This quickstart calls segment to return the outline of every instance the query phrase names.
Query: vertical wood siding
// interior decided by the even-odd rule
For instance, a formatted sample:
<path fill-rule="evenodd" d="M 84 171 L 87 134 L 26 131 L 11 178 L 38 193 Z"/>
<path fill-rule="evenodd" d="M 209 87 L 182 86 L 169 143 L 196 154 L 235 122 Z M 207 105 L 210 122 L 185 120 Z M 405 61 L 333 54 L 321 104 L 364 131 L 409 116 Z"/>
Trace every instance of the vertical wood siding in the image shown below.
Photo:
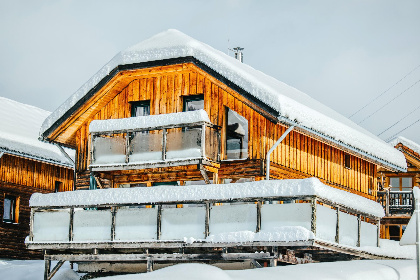
<path fill-rule="evenodd" d="M 248 120 L 249 136 L 249 159 L 263 160 L 268 150 L 288 128 L 280 124 L 275 124 L 266 117 L 266 113 L 219 81 L 198 68 L 190 66 L 188 71 L 168 72 L 168 74 L 148 75 L 132 81 L 124 89 L 97 112 L 92 118 L 85 122 L 77 132 L 76 139 L 78 147 L 78 152 L 76 158 L 78 172 L 86 172 L 89 164 L 89 138 L 88 127 L 91 120 L 96 119 L 110 119 L 130 117 L 131 108 L 129 102 L 150 100 L 150 115 L 183 112 L 182 96 L 204 94 L 205 108 L 212 123 L 224 127 L 225 107 L 230 108 Z M 283 169 L 282 174 L 274 172 L 272 177 L 279 178 L 286 178 L 285 174 L 289 173 L 292 179 L 298 172 L 301 177 L 317 177 L 329 184 L 353 190 L 357 193 L 370 194 L 369 185 L 369 180 L 376 182 L 376 165 L 351 155 L 351 168 L 344 168 L 344 162 L 345 152 L 296 131 L 292 131 L 276 149 L 271 156 L 271 161 Z M 225 139 L 224 132 L 222 132 L 222 155 L 225 149 Z"/>

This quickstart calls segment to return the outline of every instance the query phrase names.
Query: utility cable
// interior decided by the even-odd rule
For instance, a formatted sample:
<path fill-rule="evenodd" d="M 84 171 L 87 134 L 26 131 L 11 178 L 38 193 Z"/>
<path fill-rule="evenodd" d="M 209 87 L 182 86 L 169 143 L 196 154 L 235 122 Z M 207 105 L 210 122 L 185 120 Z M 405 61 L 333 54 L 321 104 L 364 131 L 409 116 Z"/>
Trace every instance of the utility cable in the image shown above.
<path fill-rule="evenodd" d="M 402 118 L 389 127 L 387 128 L 379 134 L 376 136 L 380 136 L 381 135 L 399 123 L 410 115 L 415 112 L 419 109 L 420 109 L 420 106 L 417 107 L 413 110 L 407 114 Z"/>
<path fill-rule="evenodd" d="M 417 66 L 402 78 L 386 90 L 369 102 L 365 105 L 350 116 L 348 117 L 351 118 L 358 113 L 368 106 L 374 102 L 386 93 L 391 89 L 398 84 L 408 76 L 420 67 L 420 64 Z"/>
<path fill-rule="evenodd" d="M 406 92 L 418 83 L 420 82 L 420 79 L 413 84 L 409 87 L 396 96 L 388 102 L 375 111 L 365 118 L 359 122 L 357 123 L 360 124 L 366 120 L 368 119 L 379 111 L 383 109 L 384 107 L 388 105 L 393 101 Z"/>
<path fill-rule="evenodd" d="M 417 120 L 408 126 L 396 133 L 387 139 L 386 142 L 390 142 L 392 140 L 402 132 L 409 128 L 415 124 L 420 121 L 420 119 Z"/>

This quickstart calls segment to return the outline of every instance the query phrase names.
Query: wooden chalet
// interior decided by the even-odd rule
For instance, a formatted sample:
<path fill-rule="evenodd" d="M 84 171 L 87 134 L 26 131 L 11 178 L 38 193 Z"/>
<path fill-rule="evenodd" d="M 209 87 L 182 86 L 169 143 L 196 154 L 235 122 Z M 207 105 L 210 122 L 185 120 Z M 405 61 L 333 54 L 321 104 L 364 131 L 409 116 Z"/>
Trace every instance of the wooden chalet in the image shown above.
<path fill-rule="evenodd" d="M 396 240 L 400 240 L 414 210 L 414 200 L 412 190 L 414 186 L 420 187 L 420 145 L 410 140 L 400 136 L 391 141 L 391 145 L 403 153 L 406 159 L 407 165 L 407 172 L 392 172 L 388 170 L 378 169 L 378 175 L 382 189 L 378 192 L 378 199 L 384 206 L 386 215 L 382 220 L 382 238 Z"/>
<path fill-rule="evenodd" d="M 46 119 L 41 130 L 41 136 L 44 140 L 75 149 L 76 190 L 162 186 L 185 186 L 210 183 L 221 184 L 258 181 L 266 179 L 300 179 L 315 177 L 326 185 L 373 201 L 377 199 L 378 169 L 399 172 L 405 171 L 406 163 L 403 155 L 376 137 L 307 95 L 256 70 L 249 66 L 175 30 L 168 30 L 120 53 L 83 86 L 65 103 Z M 28 244 L 29 248 L 49 250 L 50 255 L 67 253 L 85 249 L 89 252 L 93 249 L 86 244 L 73 245 L 68 245 L 46 246 L 32 240 Z M 368 222 L 377 219 L 359 214 L 359 221 Z M 172 200 L 171 204 L 180 207 L 186 203 Z M 180 242 L 173 246 L 189 247 L 186 243 Z M 139 246 L 148 252 L 150 245 Z M 101 243 L 101 251 L 106 251 L 106 245 Z M 40 212 L 49 209 L 44 205 Z M 72 256 L 71 261 L 77 261 L 77 257 Z M 125 250 L 121 244 L 120 253 Z M 124 248 L 131 252 L 133 248 Z M 194 203 L 205 203 L 201 200 Z M 87 208 L 96 206 L 89 204 Z"/>
<path fill-rule="evenodd" d="M 49 113 L 41 109 L 4 98 L 0 96 L 0 195 L 1 215 L 2 219 L 0 225 L 0 258 L 28 259 L 42 256 L 39 252 L 31 251 L 25 247 L 24 241 L 29 232 L 29 222 L 30 218 L 29 197 L 36 192 L 45 193 L 66 191 L 73 190 L 73 166 L 55 145 L 39 142 L 38 137 L 40 126 Z"/>

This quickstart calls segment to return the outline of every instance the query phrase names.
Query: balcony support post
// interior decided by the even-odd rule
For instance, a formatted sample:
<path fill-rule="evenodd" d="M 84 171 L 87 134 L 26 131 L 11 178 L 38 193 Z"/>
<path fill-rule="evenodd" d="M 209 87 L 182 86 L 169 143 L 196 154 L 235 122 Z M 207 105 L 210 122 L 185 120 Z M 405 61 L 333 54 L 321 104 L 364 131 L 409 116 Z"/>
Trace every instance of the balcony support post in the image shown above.
<path fill-rule="evenodd" d="M 125 161 L 126 165 L 129 161 L 130 147 L 130 134 L 128 131 L 126 134 L 126 148 L 125 152 L 126 154 Z"/>
<path fill-rule="evenodd" d="M 30 219 L 30 228 L 29 237 L 29 241 L 33 241 L 33 237 L 34 237 L 33 233 L 34 225 L 34 220 L 35 208 L 31 208 Z"/>
<path fill-rule="evenodd" d="M 200 171 L 203 177 L 205 182 L 207 183 L 205 184 L 210 184 L 210 180 L 207 174 L 206 169 L 202 166 L 204 165 L 200 164 Z"/>
<path fill-rule="evenodd" d="M 166 153 L 167 137 L 167 131 L 168 130 L 164 129 L 162 131 L 162 160 L 165 161 L 166 159 Z"/>
<path fill-rule="evenodd" d="M 72 242 L 73 240 L 73 232 L 74 216 L 74 208 L 70 208 L 70 213 L 69 230 L 69 242 Z"/>
<path fill-rule="evenodd" d="M 357 215 L 358 227 L 358 231 L 357 242 L 356 246 L 359 247 L 361 246 L 361 221 L 362 223 L 361 219 L 361 215 L 359 214 Z"/>
<path fill-rule="evenodd" d="M 206 211 L 205 220 L 205 237 L 206 239 L 209 235 L 210 234 L 209 229 L 210 210 L 210 203 L 207 201 L 205 204 Z"/>
<path fill-rule="evenodd" d="M 316 237 L 316 216 L 317 202 L 317 198 L 315 197 L 311 199 L 311 230 L 314 234 Z"/>
<path fill-rule="evenodd" d="M 160 240 L 161 236 L 161 223 L 162 209 L 162 205 L 158 205 L 157 214 L 157 240 Z"/>
<path fill-rule="evenodd" d="M 262 201 L 258 201 L 257 204 L 257 220 L 256 231 L 257 233 L 261 231 L 261 215 Z"/>
<path fill-rule="evenodd" d="M 206 139 L 205 135 L 206 131 L 206 126 L 204 123 L 201 128 L 202 129 L 201 138 L 201 154 L 202 158 L 205 158 L 206 151 L 205 149 L 206 145 L 205 141 Z"/>
<path fill-rule="evenodd" d="M 337 205 L 336 210 L 336 216 L 337 214 L 336 221 L 336 232 L 335 241 L 338 245 L 340 239 L 339 234 L 339 219 L 340 209 Z"/>
<path fill-rule="evenodd" d="M 112 214 L 111 223 L 111 241 L 114 241 L 115 240 L 115 236 L 116 220 L 116 213 L 117 211 L 116 207 L 111 207 L 111 216 Z"/>

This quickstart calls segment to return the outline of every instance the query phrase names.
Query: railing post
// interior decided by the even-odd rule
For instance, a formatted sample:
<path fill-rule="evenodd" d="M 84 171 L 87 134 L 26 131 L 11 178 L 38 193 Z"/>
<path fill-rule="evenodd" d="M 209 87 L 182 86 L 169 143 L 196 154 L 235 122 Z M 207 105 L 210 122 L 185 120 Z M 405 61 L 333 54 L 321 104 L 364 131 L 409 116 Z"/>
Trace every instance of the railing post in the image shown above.
<path fill-rule="evenodd" d="M 201 142 L 201 154 L 204 159 L 205 156 L 205 152 L 206 154 L 205 147 L 206 146 L 205 139 L 206 125 L 204 124 L 202 125 Z"/>
<path fill-rule="evenodd" d="M 311 199 L 311 230 L 314 234 L 316 237 L 316 216 L 317 198 L 315 197 Z"/>
<path fill-rule="evenodd" d="M 388 216 L 389 216 L 389 198 L 390 200 L 389 196 L 390 194 L 389 189 L 386 189 L 385 202 L 385 215 Z"/>
<path fill-rule="evenodd" d="M 210 234 L 209 229 L 210 210 L 210 203 L 207 201 L 205 204 L 206 211 L 205 218 L 205 237 L 206 239 L 209 235 Z"/>
<path fill-rule="evenodd" d="M 162 160 L 165 161 L 166 159 L 166 153 L 167 137 L 167 131 L 168 130 L 164 129 L 162 131 Z"/>
<path fill-rule="evenodd" d="M 338 209 L 340 209 L 337 205 L 336 210 L 336 217 L 337 215 L 336 222 L 336 232 L 335 241 L 338 245 L 340 239 L 339 234 L 339 218 L 340 210 Z"/>
<path fill-rule="evenodd" d="M 358 231 L 357 242 L 356 246 L 359 247 L 360 247 L 361 243 L 361 215 L 359 214 L 357 215 L 358 225 Z"/>
<path fill-rule="evenodd" d="M 116 219 L 116 214 L 117 210 L 116 207 L 111 207 L 111 216 L 112 214 L 111 219 L 111 241 L 114 241 L 115 239 L 115 235 Z"/>
<path fill-rule="evenodd" d="M 69 231 L 69 242 L 72 242 L 73 240 L 73 232 L 74 216 L 74 208 L 70 208 L 70 214 Z"/>
<path fill-rule="evenodd" d="M 157 240 L 160 240 L 161 236 L 161 223 L 162 209 L 162 205 L 158 205 L 157 216 Z"/>
<path fill-rule="evenodd" d="M 379 247 L 380 243 L 380 235 L 381 227 L 380 218 L 378 218 L 377 225 L 377 247 Z"/>
<path fill-rule="evenodd" d="M 45 267 L 44 270 L 44 280 L 49 280 L 50 273 L 51 267 L 51 261 L 48 256 L 44 256 Z"/>
<path fill-rule="evenodd" d="M 261 213 L 262 203 L 263 202 L 259 201 L 257 203 L 257 219 L 256 232 L 260 232 L 261 230 Z"/>
<path fill-rule="evenodd" d="M 90 144 L 91 149 L 90 152 L 91 159 L 90 161 L 92 165 L 95 161 L 95 152 L 94 154 L 95 147 L 94 145 L 95 141 L 94 141 L 97 136 L 96 134 L 92 134 L 91 137 L 90 142 L 91 140 L 91 146 Z"/>
<path fill-rule="evenodd" d="M 126 152 L 125 150 L 126 154 L 125 163 L 127 164 L 129 162 L 130 146 L 130 134 L 128 131 L 126 134 Z"/>

